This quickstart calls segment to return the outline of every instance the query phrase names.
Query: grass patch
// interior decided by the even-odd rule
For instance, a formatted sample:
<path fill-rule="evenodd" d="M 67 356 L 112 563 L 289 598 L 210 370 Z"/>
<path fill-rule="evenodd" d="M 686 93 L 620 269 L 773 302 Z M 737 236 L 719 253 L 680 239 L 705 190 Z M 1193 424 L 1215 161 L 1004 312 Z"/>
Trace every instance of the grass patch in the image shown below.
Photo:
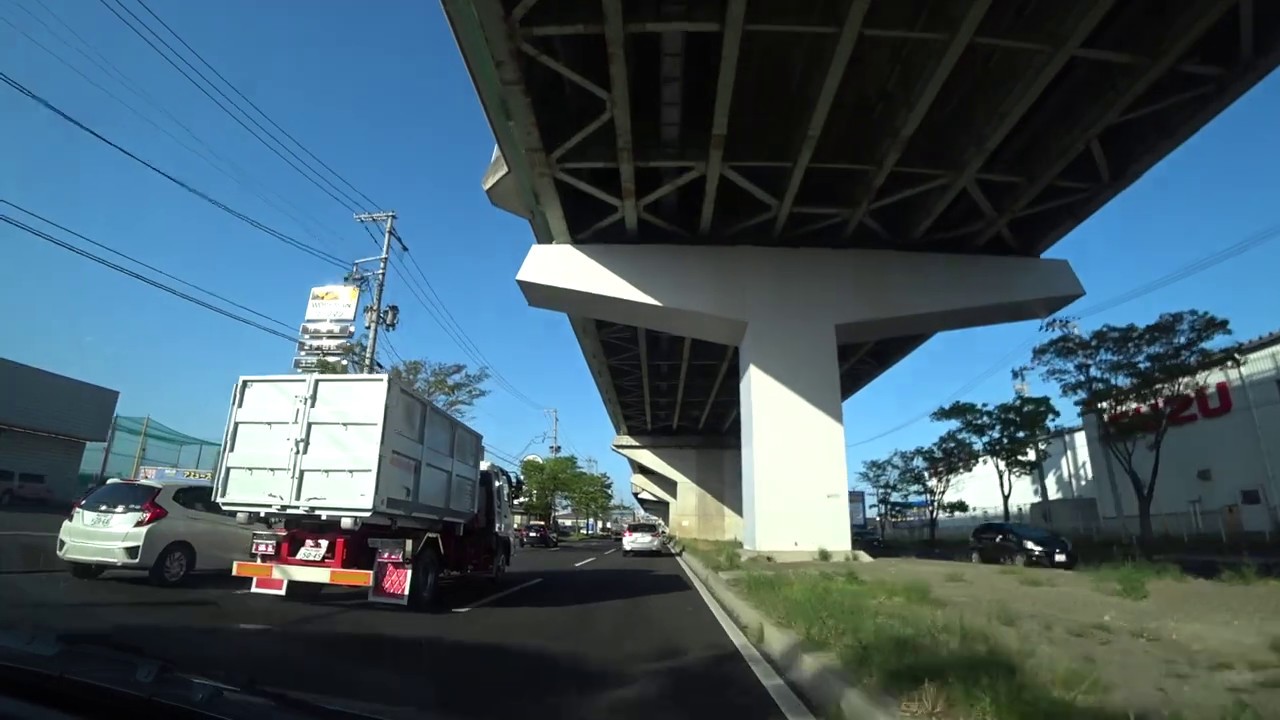
<path fill-rule="evenodd" d="M 683 542 L 683 548 L 714 572 L 736 570 L 742 568 L 742 559 L 740 554 L 741 544 L 736 541 L 716 541 L 691 539 Z"/>
<path fill-rule="evenodd" d="M 1186 575 L 1175 565 L 1167 563 L 1154 563 L 1137 561 L 1096 566 L 1086 570 L 1093 575 L 1094 582 L 1104 591 L 1132 601 L 1144 600 L 1150 596 L 1149 583 L 1156 580 L 1165 580 L 1186 581 Z"/>
<path fill-rule="evenodd" d="M 1092 668 L 1063 663 L 1037 672 L 1025 651 L 1006 646 L 989 633 L 947 612 L 936 600 L 925 582 L 865 581 L 853 573 L 762 574 L 749 572 L 742 578 L 741 589 L 757 607 L 791 627 L 809 641 L 834 651 L 860 680 L 907 703 L 945 709 L 943 717 L 1038 718 L 1090 718 L 1099 720 L 1128 717 L 1126 713 L 1114 713 L 1088 706 L 1086 701 L 1101 690 L 1101 682 Z M 1012 617 L 1012 608 L 1001 606 Z"/>
<path fill-rule="evenodd" d="M 946 582 L 953 583 L 964 583 L 969 581 L 965 573 L 958 571 L 950 571 L 945 574 L 944 579 Z"/>
<path fill-rule="evenodd" d="M 1017 582 L 1023 586 L 1032 587 L 1045 587 L 1054 586 L 1055 584 L 1046 574 L 1040 573 L 1026 573 L 1017 578 Z"/>

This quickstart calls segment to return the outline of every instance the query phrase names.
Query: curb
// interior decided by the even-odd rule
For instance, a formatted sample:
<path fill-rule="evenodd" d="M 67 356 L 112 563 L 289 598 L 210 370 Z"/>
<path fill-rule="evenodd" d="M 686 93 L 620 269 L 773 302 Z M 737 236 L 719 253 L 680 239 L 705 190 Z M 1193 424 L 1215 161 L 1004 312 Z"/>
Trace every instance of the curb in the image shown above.
<path fill-rule="evenodd" d="M 851 720 L 888 720 L 901 717 L 888 699 L 878 701 L 851 683 L 836 657 L 831 653 L 806 650 L 800 637 L 793 632 L 778 626 L 736 594 L 718 573 L 710 570 L 692 555 L 684 553 L 683 545 L 673 543 L 672 548 L 688 569 L 703 583 L 723 609 L 744 631 L 750 641 L 789 682 L 801 692 L 807 702 L 822 713 Z"/>

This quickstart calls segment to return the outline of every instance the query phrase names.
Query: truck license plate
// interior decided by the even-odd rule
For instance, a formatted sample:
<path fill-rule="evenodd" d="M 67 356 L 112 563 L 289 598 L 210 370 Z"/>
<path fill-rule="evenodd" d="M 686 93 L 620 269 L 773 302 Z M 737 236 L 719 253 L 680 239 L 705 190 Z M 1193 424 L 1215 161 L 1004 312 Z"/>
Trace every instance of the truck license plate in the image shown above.
<path fill-rule="evenodd" d="M 302 547 L 295 557 L 299 560 L 305 561 L 316 562 L 323 560 L 325 551 L 325 547 Z"/>
<path fill-rule="evenodd" d="M 1067 558 L 1066 553 L 1056 553 L 1054 556 L 1054 561 L 1057 562 L 1062 563 L 1066 562 Z"/>

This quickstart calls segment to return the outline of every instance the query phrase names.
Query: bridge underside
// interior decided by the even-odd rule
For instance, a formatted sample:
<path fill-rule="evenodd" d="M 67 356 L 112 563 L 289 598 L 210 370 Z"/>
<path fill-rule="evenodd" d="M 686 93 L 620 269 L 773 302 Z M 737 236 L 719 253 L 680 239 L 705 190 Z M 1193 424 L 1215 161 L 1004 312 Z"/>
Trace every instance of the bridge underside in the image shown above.
<path fill-rule="evenodd" d="M 539 242 L 767 245 L 1038 256 L 1276 67 L 1280 42 L 1280 4 L 1245 0 L 954 0 L 811 0 L 648 0 L 445 0 L 445 6 L 502 150 L 485 182 L 494 203 L 530 218 Z M 739 407 L 736 348 L 626 325 L 575 317 L 573 323 L 619 433 L 737 435 Z M 841 390 L 848 397 L 929 338 L 910 336 L 840 346 Z"/>

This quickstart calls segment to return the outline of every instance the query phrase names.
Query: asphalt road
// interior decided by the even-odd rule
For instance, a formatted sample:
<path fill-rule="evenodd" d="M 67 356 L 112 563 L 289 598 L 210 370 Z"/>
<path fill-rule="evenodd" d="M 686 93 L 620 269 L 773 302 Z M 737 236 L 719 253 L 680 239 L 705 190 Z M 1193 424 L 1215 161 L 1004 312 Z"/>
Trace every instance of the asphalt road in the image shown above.
<path fill-rule="evenodd" d="M 242 581 L 219 575 L 200 578 L 189 587 L 169 591 L 149 586 L 142 577 L 113 572 L 96 581 L 78 581 L 61 571 L 0 574 L 0 626 L 58 632 L 66 640 L 128 644 L 183 671 L 239 684 L 249 679 L 263 686 L 320 698 L 338 698 L 371 708 L 414 712 L 425 718 L 685 718 L 730 717 L 743 720 L 786 717 L 673 557 L 623 557 L 619 543 L 601 540 L 567 543 L 554 550 L 522 548 L 500 588 L 481 580 L 461 580 L 449 588 L 440 612 L 421 614 L 359 602 L 362 594 L 333 589 L 311 604 L 246 593 Z M 0 535 L 0 546 L 15 537 Z"/>

